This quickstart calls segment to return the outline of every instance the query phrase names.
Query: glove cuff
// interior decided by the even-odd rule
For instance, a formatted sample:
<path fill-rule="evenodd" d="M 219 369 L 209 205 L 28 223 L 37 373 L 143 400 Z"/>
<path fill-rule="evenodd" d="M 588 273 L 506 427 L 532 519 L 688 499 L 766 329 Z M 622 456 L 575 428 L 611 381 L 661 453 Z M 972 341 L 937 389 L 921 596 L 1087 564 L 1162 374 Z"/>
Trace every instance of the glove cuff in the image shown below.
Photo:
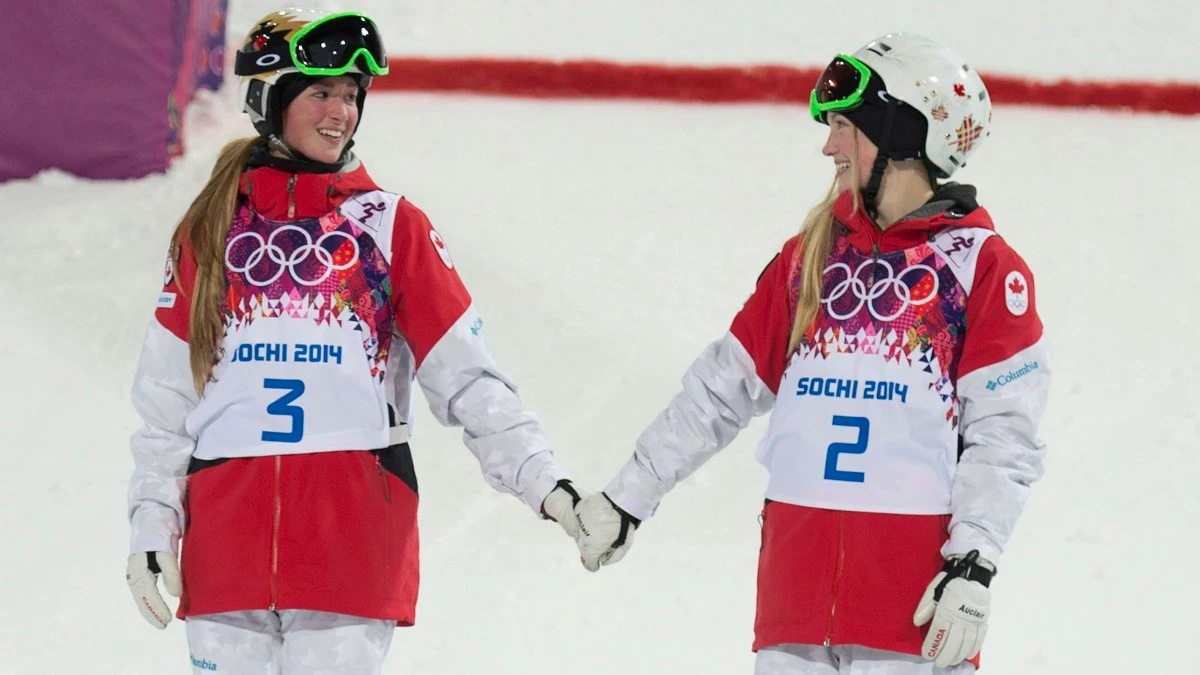
<path fill-rule="evenodd" d="M 555 483 L 555 488 L 551 490 L 551 493 L 558 489 L 562 489 L 572 499 L 572 508 L 579 503 L 582 498 L 574 487 L 570 479 L 560 479 Z M 548 514 L 545 507 L 546 501 L 551 497 L 547 494 L 547 498 L 543 500 L 542 505 L 539 510 L 541 518 L 558 522 L 557 519 Z"/>
<path fill-rule="evenodd" d="M 963 578 L 969 581 L 975 581 L 988 588 L 992 579 L 997 571 L 995 565 L 981 557 L 979 550 L 972 550 L 963 556 L 952 556 L 945 561 L 942 570 L 946 575 L 938 589 L 940 595 L 941 588 L 950 580 L 954 578 Z"/>
<path fill-rule="evenodd" d="M 606 493 L 602 493 L 606 499 L 613 508 L 616 511 L 621 515 L 623 520 L 628 520 L 636 529 L 643 521 L 633 516 L 616 504 Z"/>
<path fill-rule="evenodd" d="M 625 544 L 631 528 L 635 530 L 639 527 L 642 521 L 634 517 L 617 505 L 613 501 L 608 495 L 602 492 L 605 499 L 610 505 L 621 517 L 621 526 L 619 534 L 613 545 L 615 549 Z"/>
<path fill-rule="evenodd" d="M 581 497 L 574 487 L 570 479 L 561 479 L 556 482 L 556 487 L 562 489 L 571 496 L 573 505 L 577 505 L 581 499 Z"/>

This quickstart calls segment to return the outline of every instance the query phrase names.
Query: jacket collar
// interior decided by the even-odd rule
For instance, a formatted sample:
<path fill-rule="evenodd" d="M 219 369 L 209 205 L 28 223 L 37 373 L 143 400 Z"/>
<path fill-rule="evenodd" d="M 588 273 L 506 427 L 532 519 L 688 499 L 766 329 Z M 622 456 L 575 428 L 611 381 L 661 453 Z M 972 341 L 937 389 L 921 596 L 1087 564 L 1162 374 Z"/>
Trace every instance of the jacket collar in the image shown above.
<path fill-rule="evenodd" d="M 994 225 L 988 212 L 975 202 L 975 188 L 968 185 L 949 183 L 939 188 L 931 200 L 885 230 L 881 229 L 866 213 L 861 201 L 857 209 L 853 209 L 853 197 L 849 191 L 842 193 L 834 204 L 833 213 L 836 220 L 847 228 L 852 246 L 864 252 L 876 248 L 881 251 L 894 251 L 912 247 L 929 240 L 940 231 L 950 228 L 976 227 L 994 230 Z"/>
<path fill-rule="evenodd" d="M 350 196 L 357 193 L 379 189 L 360 161 L 354 160 L 337 173 L 297 173 L 270 166 L 255 167 L 242 174 L 240 182 L 240 193 L 247 198 L 252 209 L 258 213 L 273 220 L 288 220 L 319 217 L 331 212 Z"/>

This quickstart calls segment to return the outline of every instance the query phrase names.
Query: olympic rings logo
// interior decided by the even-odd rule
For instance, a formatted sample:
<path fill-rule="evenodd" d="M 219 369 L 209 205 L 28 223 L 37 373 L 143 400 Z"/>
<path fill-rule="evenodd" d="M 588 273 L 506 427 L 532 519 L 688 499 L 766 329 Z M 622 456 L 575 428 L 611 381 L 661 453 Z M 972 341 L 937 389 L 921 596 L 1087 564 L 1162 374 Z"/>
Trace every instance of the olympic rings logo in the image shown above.
<path fill-rule="evenodd" d="M 834 284 L 826 297 L 821 300 L 831 318 L 838 320 L 846 320 L 858 313 L 865 304 L 875 320 L 890 321 L 899 317 L 911 307 L 925 305 L 938 297 L 939 283 L 936 271 L 927 265 L 919 264 L 911 265 L 897 274 L 891 264 L 885 260 L 870 259 L 861 263 L 854 271 L 845 263 L 836 263 L 823 270 L 827 277 L 831 272 L 844 271 L 846 278 Z M 932 280 L 932 289 L 923 297 L 913 298 L 912 287 L 903 280 L 913 272 L 926 272 Z M 879 264 L 886 272 L 886 276 L 877 279 L 869 286 L 860 278 L 864 269 Z M 898 302 L 891 312 L 882 315 L 876 308 L 876 301 L 890 292 Z M 833 305 L 848 294 L 858 302 L 848 312 L 837 312 Z"/>
<path fill-rule="evenodd" d="M 357 261 L 359 254 L 358 242 L 350 234 L 336 230 L 325 233 L 314 242 L 310 234 L 303 228 L 293 225 L 285 225 L 274 230 L 266 241 L 257 232 L 244 232 L 232 238 L 227 245 L 225 253 L 226 265 L 231 271 L 242 274 L 254 286 L 267 286 L 279 279 L 286 270 L 297 283 L 306 286 L 315 286 L 325 281 L 333 272 L 348 269 Z M 334 236 L 345 238 L 352 246 L 353 254 L 345 263 L 335 264 L 332 254 L 322 245 Z M 276 236 L 285 231 L 294 231 L 302 235 L 305 243 L 298 246 L 289 255 L 275 243 Z M 257 242 L 257 246 L 240 265 L 234 264 L 231 254 L 236 244 L 244 238 L 249 238 Z M 310 255 L 324 268 L 322 272 L 316 279 L 304 279 L 298 272 L 298 267 L 308 260 Z M 262 280 L 254 278 L 253 270 L 265 257 L 280 266 L 270 277 Z"/>

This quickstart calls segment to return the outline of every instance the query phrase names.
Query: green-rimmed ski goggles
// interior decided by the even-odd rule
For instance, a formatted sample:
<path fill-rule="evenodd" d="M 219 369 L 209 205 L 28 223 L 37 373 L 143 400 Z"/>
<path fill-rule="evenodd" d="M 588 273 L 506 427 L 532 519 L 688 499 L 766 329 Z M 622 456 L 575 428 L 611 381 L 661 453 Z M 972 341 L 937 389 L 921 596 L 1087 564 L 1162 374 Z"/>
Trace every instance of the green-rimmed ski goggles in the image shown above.
<path fill-rule="evenodd" d="M 854 109 L 862 105 L 863 95 L 867 88 L 872 74 L 868 66 L 852 56 L 839 54 L 830 63 L 821 74 L 810 96 L 810 112 L 815 121 L 827 124 L 827 113 Z"/>
<path fill-rule="evenodd" d="M 354 71 L 375 76 L 388 74 L 387 56 L 379 30 L 370 18 L 355 12 L 342 12 L 319 17 L 292 30 L 291 26 L 298 21 L 285 12 L 280 12 L 281 18 L 269 16 L 247 40 L 236 56 L 234 73 L 240 76 L 253 76 L 291 68 L 308 76 L 338 76 Z"/>
<path fill-rule="evenodd" d="M 377 76 L 388 74 L 388 60 L 381 36 L 374 22 L 362 14 L 351 12 L 329 14 L 307 24 L 294 34 L 289 42 L 291 61 L 302 74 L 313 76 L 331 76 L 342 75 L 355 69 L 358 62 L 358 70 Z"/>

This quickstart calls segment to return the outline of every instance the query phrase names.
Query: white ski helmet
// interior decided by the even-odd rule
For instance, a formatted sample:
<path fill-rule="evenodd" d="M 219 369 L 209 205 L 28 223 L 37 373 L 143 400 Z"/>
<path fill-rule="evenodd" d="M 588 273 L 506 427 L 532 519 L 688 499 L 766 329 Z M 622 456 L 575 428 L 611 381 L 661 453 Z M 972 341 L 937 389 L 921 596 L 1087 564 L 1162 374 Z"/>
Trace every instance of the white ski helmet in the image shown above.
<path fill-rule="evenodd" d="M 826 69 L 813 92 L 811 105 L 814 118 L 824 123 L 826 112 L 842 112 L 879 146 L 881 139 L 888 148 L 888 157 L 895 159 L 925 159 L 941 178 L 948 178 L 962 166 L 990 133 L 991 101 L 985 86 L 977 72 L 952 51 L 927 38 L 911 33 L 891 33 L 871 41 L 848 57 L 840 54 Z M 877 139 L 886 105 L 884 93 L 908 106 L 899 106 L 890 138 Z M 861 78 L 863 64 L 883 82 L 870 82 L 876 77 Z M 923 145 L 920 139 L 919 118 L 913 113 L 918 113 L 925 122 Z"/>

